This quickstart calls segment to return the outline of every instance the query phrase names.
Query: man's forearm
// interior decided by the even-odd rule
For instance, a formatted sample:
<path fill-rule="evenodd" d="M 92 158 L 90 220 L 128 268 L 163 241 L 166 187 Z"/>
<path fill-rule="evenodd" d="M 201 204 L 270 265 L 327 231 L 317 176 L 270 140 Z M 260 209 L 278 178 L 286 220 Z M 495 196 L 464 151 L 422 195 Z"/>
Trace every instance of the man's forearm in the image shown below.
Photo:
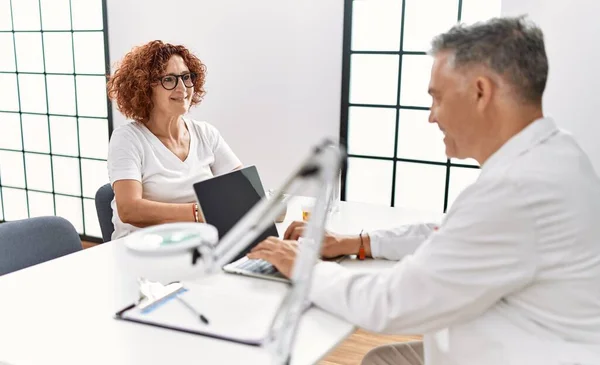
<path fill-rule="evenodd" d="M 434 231 L 438 225 L 433 223 L 421 223 L 417 224 L 406 225 L 392 229 L 384 230 L 376 230 L 368 233 L 369 241 L 369 256 L 376 258 L 382 258 L 390 260 L 400 260 L 405 256 L 413 253 Z"/>

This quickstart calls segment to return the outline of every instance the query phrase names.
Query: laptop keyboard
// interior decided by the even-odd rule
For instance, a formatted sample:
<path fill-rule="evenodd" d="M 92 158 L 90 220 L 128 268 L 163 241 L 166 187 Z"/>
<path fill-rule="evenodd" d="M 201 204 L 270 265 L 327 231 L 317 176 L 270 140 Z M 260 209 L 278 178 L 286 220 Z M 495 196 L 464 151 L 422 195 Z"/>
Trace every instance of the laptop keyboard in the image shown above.
<path fill-rule="evenodd" d="M 257 259 L 255 260 L 248 260 L 238 265 L 237 267 L 244 270 L 265 275 L 271 275 L 278 276 L 282 275 L 278 271 L 273 265 L 266 261 L 261 259 Z"/>

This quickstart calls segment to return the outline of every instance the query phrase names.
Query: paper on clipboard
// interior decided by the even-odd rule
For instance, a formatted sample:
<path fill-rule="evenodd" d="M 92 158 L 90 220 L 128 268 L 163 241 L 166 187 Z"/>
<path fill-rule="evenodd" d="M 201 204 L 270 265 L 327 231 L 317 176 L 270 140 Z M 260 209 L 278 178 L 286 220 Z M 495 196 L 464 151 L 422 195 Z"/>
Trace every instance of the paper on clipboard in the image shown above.
<path fill-rule="evenodd" d="M 145 309 L 134 307 L 119 314 L 121 319 L 192 333 L 214 337 L 252 345 L 260 345 L 268 334 L 274 317 L 284 297 L 284 292 L 269 293 L 264 291 L 257 293 L 249 291 L 231 292 L 224 288 L 203 285 L 185 284 L 184 286 L 187 290 L 176 294 L 209 319 L 209 324 L 204 323 L 179 301 L 172 296 L 161 303 Z"/>

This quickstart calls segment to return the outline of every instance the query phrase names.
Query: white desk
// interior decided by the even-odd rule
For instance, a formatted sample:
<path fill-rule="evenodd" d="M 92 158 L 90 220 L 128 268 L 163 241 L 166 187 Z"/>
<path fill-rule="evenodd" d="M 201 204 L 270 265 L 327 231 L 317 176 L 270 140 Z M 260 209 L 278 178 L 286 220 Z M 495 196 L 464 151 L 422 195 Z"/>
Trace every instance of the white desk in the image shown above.
<path fill-rule="evenodd" d="M 194 364 L 266 364 L 270 360 L 264 349 L 133 323 L 115 320 L 113 314 L 136 299 L 137 291 L 135 280 L 119 258 L 124 248 L 118 240 L 0 277 L 0 361 L 13 365 L 46 364 L 76 365 L 87 364 Z M 354 327 L 332 315 L 313 307 L 307 311 L 301 322 L 292 356 L 292 365 L 314 364 L 353 332 Z M 330 218 L 330 229 L 340 232 L 357 232 L 361 229 L 383 228 L 423 219 L 437 219 L 439 215 L 353 203 L 341 202 L 339 211 Z M 280 291 L 284 289 L 280 283 L 220 273 L 210 278 L 211 284 L 229 287 L 243 299 L 244 293 L 260 287 L 264 290 Z M 348 262 L 343 264 L 358 270 L 386 267 L 393 263 L 382 261 Z M 286 220 L 298 219 L 300 215 L 299 204 L 291 203 Z M 278 228 L 285 229 L 287 222 Z"/>

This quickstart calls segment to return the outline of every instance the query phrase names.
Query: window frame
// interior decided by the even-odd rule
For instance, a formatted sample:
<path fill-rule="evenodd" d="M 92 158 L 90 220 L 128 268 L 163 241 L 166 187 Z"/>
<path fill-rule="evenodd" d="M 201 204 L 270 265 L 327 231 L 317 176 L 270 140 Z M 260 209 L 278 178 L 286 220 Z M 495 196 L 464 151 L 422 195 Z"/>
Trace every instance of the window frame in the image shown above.
<path fill-rule="evenodd" d="M 8 4 L 10 11 L 11 30 L 0 30 L 0 34 L 12 34 L 15 71 L 0 71 L 0 74 L 14 75 L 16 79 L 16 87 L 19 111 L 9 110 L 0 110 L 1 113 L 12 113 L 18 115 L 21 138 L 21 149 L 15 149 L 0 147 L 0 151 L 20 153 L 23 160 L 24 187 L 4 185 L 0 177 L 0 208 L 2 215 L 0 223 L 6 221 L 5 200 L 3 194 L 4 189 L 24 190 L 27 207 L 27 217 L 31 217 L 31 206 L 28 192 L 51 194 L 53 202 L 53 214 L 57 215 L 56 196 L 79 198 L 81 205 L 81 220 L 82 230 L 79 234 L 82 240 L 101 243 L 101 236 L 88 234 L 85 203 L 90 201 L 95 203 L 94 198 L 84 194 L 84 177 L 82 161 L 96 161 L 106 162 L 107 158 L 82 157 L 80 125 L 82 119 L 97 119 L 107 123 L 107 140 L 110 140 L 113 130 L 113 123 L 112 106 L 110 100 L 106 97 L 106 116 L 93 116 L 81 115 L 78 107 L 77 76 L 102 76 L 106 83 L 106 78 L 110 73 L 110 65 L 107 0 L 100 0 L 102 11 L 102 29 L 73 29 L 73 0 L 69 0 L 69 9 L 70 29 L 55 30 L 51 29 L 44 29 L 42 0 L 36 0 L 39 7 L 40 30 L 15 30 L 14 0 L 9 0 Z M 78 73 L 76 65 L 76 57 L 75 34 L 89 32 L 102 33 L 104 52 L 104 66 L 103 73 Z M 66 73 L 46 72 L 46 51 L 44 40 L 45 33 L 70 33 L 73 68 L 73 73 Z M 74 101 L 75 111 L 73 115 L 50 113 L 48 90 L 48 76 L 73 76 L 74 88 Z M 17 56 L 17 35 L 25 33 L 39 34 L 41 39 L 43 72 L 29 72 L 19 71 Z M 53 153 L 52 146 L 51 117 L 63 117 L 74 118 L 77 131 L 77 156 Z M 46 94 L 46 113 L 28 112 L 22 111 L 19 75 L 42 75 L 44 79 L 44 86 Z M 77 159 L 79 167 L 79 195 L 60 193 L 56 192 L 55 184 L 53 156 L 73 159 Z M 45 116 L 47 121 L 48 153 L 31 151 L 25 149 L 23 123 L 23 115 L 34 115 Z M 26 155 L 40 155 L 49 157 L 52 186 L 51 191 L 33 189 L 28 186 L 32 183 L 27 179 L 27 168 Z M 96 210 L 86 212 L 94 215 L 93 220 L 98 220 Z"/>

